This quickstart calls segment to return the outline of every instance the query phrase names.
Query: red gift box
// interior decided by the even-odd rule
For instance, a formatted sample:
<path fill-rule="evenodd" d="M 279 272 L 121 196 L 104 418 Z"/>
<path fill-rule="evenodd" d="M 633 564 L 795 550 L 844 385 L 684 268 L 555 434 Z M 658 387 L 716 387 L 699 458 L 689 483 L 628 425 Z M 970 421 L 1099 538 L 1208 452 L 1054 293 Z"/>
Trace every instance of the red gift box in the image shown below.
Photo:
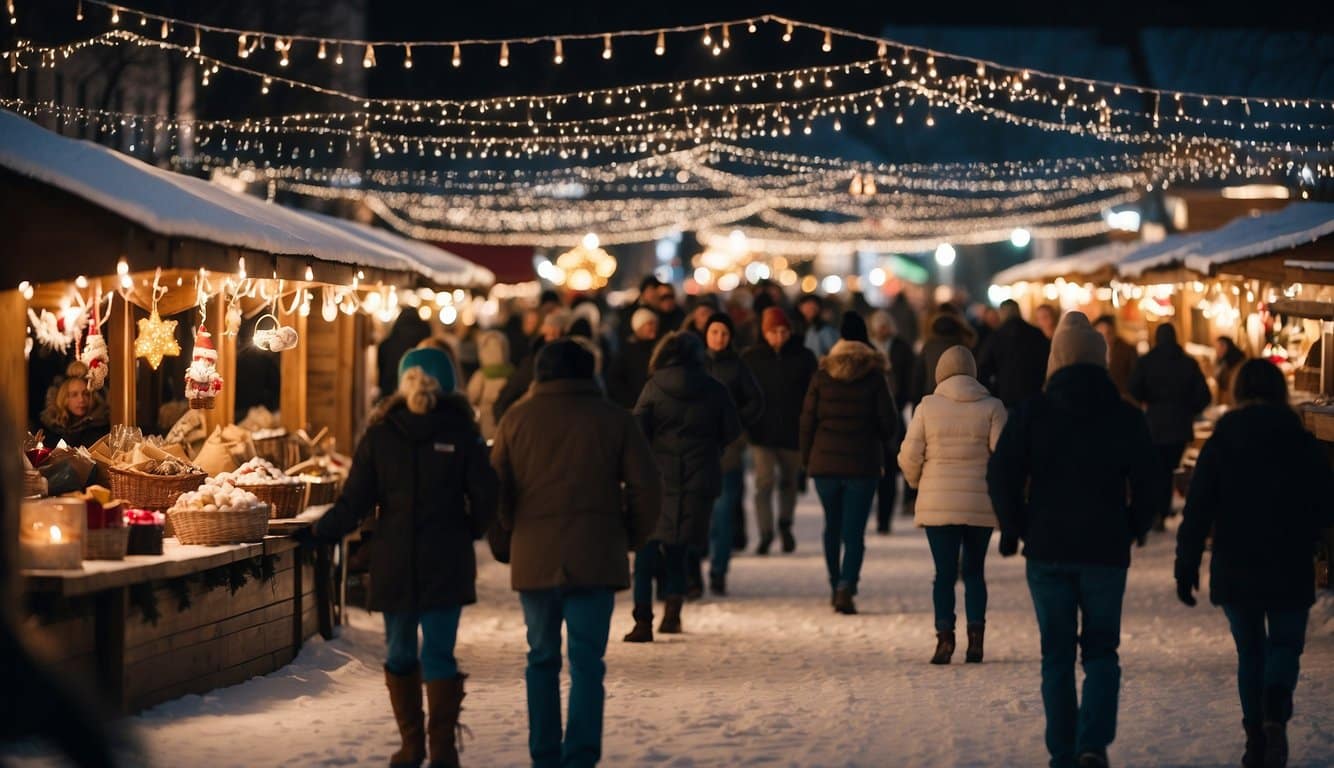
<path fill-rule="evenodd" d="M 89 498 L 86 502 L 87 516 L 87 530 L 96 530 L 106 528 L 113 528 L 124 527 L 124 517 L 122 507 L 119 503 L 107 506 Z"/>

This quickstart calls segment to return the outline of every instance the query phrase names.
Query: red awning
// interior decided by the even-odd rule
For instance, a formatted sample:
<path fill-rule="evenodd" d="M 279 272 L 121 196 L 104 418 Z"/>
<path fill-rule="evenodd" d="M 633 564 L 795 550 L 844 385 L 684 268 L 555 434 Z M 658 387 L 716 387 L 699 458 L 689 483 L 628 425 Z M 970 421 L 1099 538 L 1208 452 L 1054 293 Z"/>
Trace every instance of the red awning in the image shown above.
<path fill-rule="evenodd" d="M 485 267 L 493 272 L 498 283 L 516 283 L 532 281 L 536 279 L 533 263 L 534 249 L 530 246 L 486 245 L 444 242 L 437 242 L 435 244 L 472 262 Z"/>

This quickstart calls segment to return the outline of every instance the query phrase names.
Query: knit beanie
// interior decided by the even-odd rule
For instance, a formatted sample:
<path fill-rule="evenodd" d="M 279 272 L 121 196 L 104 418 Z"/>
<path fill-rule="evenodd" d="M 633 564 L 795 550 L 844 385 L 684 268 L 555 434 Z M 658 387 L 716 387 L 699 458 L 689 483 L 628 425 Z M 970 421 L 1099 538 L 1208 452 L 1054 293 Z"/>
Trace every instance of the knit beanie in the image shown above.
<path fill-rule="evenodd" d="M 840 339 L 861 342 L 869 346 L 870 342 L 867 324 L 860 314 L 850 310 L 843 313 L 840 328 Z"/>
<path fill-rule="evenodd" d="M 731 318 L 727 313 L 721 312 L 714 312 L 707 320 L 705 326 L 705 332 L 707 333 L 709 327 L 716 323 L 723 324 L 734 338 L 735 335 L 734 324 Z"/>
<path fill-rule="evenodd" d="M 454 367 L 450 359 L 446 353 L 438 349 L 426 347 L 418 347 L 409 351 L 401 358 L 398 368 L 399 381 L 402 382 L 407 371 L 412 368 L 421 368 L 424 373 L 436 380 L 443 392 L 450 392 L 454 390 L 456 381 Z"/>
<path fill-rule="evenodd" d="M 577 339 L 561 339 L 542 346 L 535 361 L 534 378 L 539 383 L 566 379 L 581 380 L 591 380 L 595 374 L 596 362 L 595 356 Z"/>
<path fill-rule="evenodd" d="M 976 378 L 977 374 L 976 361 L 970 350 L 962 345 L 955 345 L 944 351 L 938 360 L 935 372 L 935 381 L 938 386 L 946 380 L 952 377 L 961 375 Z"/>
<path fill-rule="evenodd" d="M 791 323 L 785 311 L 781 307 L 772 306 L 765 309 L 762 316 L 762 331 L 767 332 L 781 327 L 791 330 Z"/>
<path fill-rule="evenodd" d="M 1073 311 L 1064 315 L 1060 320 L 1052 338 L 1047 373 L 1048 380 L 1056 372 L 1066 367 L 1081 364 L 1096 365 L 1107 368 L 1107 351 L 1106 342 L 1102 335 L 1091 326 L 1086 315 L 1080 312 Z"/>
<path fill-rule="evenodd" d="M 658 322 L 658 315 L 653 310 L 645 307 L 641 307 L 634 312 L 631 317 L 631 327 L 633 331 L 637 331 L 650 322 Z"/>

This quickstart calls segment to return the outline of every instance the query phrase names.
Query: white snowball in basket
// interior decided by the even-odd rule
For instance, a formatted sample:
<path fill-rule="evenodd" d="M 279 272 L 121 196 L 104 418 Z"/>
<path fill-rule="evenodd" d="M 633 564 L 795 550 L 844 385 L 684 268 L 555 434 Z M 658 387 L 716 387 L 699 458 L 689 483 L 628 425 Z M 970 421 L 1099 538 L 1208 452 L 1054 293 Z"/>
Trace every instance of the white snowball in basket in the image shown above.
<path fill-rule="evenodd" d="M 218 475 L 215 479 L 237 486 L 272 485 L 278 485 L 299 484 L 303 482 L 300 477 L 290 476 L 267 460 L 261 457 L 255 457 L 244 463 L 234 471 Z"/>
<path fill-rule="evenodd" d="M 183 493 L 178 497 L 172 509 L 177 510 L 189 509 L 208 511 L 252 509 L 260 504 L 258 497 L 248 491 L 237 487 L 220 476 L 208 480 L 196 490 Z"/>

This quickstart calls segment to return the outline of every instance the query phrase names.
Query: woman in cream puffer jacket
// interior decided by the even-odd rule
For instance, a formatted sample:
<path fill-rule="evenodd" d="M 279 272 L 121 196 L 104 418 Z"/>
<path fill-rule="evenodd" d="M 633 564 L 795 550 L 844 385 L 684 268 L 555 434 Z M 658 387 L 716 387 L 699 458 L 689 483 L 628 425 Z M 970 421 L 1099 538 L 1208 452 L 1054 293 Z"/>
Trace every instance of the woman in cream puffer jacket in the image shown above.
<path fill-rule="evenodd" d="M 480 368 L 474 372 L 467 385 L 467 398 L 477 414 L 480 429 L 484 439 L 493 440 L 496 430 L 497 420 L 494 415 L 494 406 L 500 393 L 515 370 L 509 361 L 509 345 L 507 337 L 498 331 L 491 330 L 480 333 L 478 341 L 478 349 Z"/>
<path fill-rule="evenodd" d="M 962 569 L 969 643 L 966 662 L 981 662 L 987 593 L 984 576 L 984 560 L 996 519 L 988 494 L 986 467 L 1006 421 L 1006 409 L 978 380 L 974 357 L 965 346 L 953 346 L 941 355 L 935 371 L 936 388 L 916 409 L 898 457 L 906 484 L 919 490 L 915 512 L 917 526 L 925 528 L 936 569 L 933 594 L 938 645 L 932 663 L 947 664 L 954 650 L 955 608 L 954 588 Z"/>

